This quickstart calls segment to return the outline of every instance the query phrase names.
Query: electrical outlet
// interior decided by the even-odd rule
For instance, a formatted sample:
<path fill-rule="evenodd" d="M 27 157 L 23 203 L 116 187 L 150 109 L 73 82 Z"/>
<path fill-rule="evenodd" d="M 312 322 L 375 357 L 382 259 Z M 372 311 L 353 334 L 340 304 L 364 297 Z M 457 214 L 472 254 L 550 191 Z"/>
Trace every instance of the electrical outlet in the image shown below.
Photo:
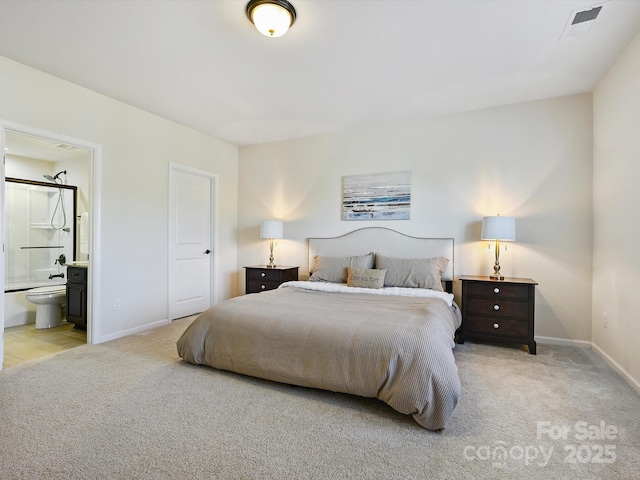
<path fill-rule="evenodd" d="M 121 304 L 121 299 L 119 298 L 113 300 L 113 310 L 116 311 L 120 311 L 122 307 Z"/>
<path fill-rule="evenodd" d="M 604 328 L 608 328 L 608 313 L 603 311 L 602 324 Z"/>

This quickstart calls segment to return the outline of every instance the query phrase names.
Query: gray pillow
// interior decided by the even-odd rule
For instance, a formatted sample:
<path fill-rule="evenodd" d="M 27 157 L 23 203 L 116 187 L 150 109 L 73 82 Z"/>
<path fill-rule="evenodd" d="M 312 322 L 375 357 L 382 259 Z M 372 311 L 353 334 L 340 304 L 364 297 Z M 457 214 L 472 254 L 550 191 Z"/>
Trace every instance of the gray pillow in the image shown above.
<path fill-rule="evenodd" d="M 315 266 L 308 281 L 322 281 L 336 283 L 347 283 L 347 267 L 351 267 L 369 269 L 373 268 L 374 264 L 374 253 L 359 256 L 339 257 L 315 256 Z"/>
<path fill-rule="evenodd" d="M 376 253 L 375 262 L 375 269 L 387 269 L 385 277 L 384 285 L 387 286 L 431 289 L 437 291 L 443 291 L 441 276 L 448 266 L 449 260 L 443 257 L 424 259 L 406 259 L 387 257 Z"/>
<path fill-rule="evenodd" d="M 377 289 L 383 287 L 386 270 L 370 269 L 363 269 L 352 267 L 348 267 L 347 271 L 348 271 L 347 285 L 351 287 L 357 287 Z"/>

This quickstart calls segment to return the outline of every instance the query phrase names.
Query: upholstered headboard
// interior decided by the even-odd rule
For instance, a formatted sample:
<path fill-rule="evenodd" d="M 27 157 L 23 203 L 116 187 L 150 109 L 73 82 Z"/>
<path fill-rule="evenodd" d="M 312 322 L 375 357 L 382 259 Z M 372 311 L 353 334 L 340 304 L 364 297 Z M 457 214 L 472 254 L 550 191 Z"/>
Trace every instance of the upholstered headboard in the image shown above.
<path fill-rule="evenodd" d="M 454 238 L 425 238 L 409 236 L 388 228 L 374 227 L 368 227 L 359 229 L 337 237 L 321 238 L 308 238 L 308 261 L 310 273 L 314 265 L 314 258 L 318 255 L 335 257 L 361 255 L 371 252 L 378 253 L 389 257 L 402 258 L 425 258 L 444 257 L 449 259 L 448 267 L 442 276 L 443 281 L 452 282 L 454 278 Z"/>

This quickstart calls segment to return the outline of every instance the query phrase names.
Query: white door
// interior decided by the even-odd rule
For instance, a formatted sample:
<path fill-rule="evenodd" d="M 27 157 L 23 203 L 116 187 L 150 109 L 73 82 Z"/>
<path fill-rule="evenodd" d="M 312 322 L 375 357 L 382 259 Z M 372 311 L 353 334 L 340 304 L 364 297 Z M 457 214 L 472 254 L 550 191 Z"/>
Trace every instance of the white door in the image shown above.
<path fill-rule="evenodd" d="M 204 311 L 211 306 L 212 292 L 212 266 L 213 262 L 212 223 L 214 179 L 209 173 L 190 170 L 173 164 L 170 166 L 169 193 L 169 319 L 172 320 Z"/>
<path fill-rule="evenodd" d="M 5 170 L 4 172 L 5 159 L 3 155 L 2 162 L 0 165 L 0 185 L 2 186 L 0 189 L 0 242 L 2 242 L 2 248 L 0 252 L 0 272 L 2 272 L 2 276 L 0 278 L 0 290 L 3 294 L 0 294 L 0 370 L 3 370 L 4 352 L 4 232 L 4 216 Z M 4 128 L 0 128 L 0 152 L 4 155 L 5 150 L 4 146 L 5 142 L 4 136 Z"/>

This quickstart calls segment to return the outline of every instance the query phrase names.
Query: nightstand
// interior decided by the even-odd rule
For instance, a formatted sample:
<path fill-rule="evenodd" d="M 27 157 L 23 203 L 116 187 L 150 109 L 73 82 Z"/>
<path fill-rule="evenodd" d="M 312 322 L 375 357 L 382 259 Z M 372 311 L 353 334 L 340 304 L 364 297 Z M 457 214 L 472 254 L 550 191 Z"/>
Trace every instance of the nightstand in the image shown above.
<path fill-rule="evenodd" d="M 257 293 L 278 288 L 281 284 L 287 281 L 294 281 L 298 280 L 298 267 L 290 267 L 280 266 L 272 268 L 265 266 L 253 266 L 249 267 L 243 267 L 247 270 L 245 279 L 246 283 L 246 293 Z"/>
<path fill-rule="evenodd" d="M 534 339 L 534 329 L 535 281 L 528 278 L 506 278 L 502 280 L 493 280 L 486 276 L 461 276 L 462 288 L 462 312 L 463 322 L 458 334 L 457 342 L 462 344 L 467 339 L 475 339 L 489 341 L 528 344 L 529 354 L 536 354 L 536 343 Z"/>

